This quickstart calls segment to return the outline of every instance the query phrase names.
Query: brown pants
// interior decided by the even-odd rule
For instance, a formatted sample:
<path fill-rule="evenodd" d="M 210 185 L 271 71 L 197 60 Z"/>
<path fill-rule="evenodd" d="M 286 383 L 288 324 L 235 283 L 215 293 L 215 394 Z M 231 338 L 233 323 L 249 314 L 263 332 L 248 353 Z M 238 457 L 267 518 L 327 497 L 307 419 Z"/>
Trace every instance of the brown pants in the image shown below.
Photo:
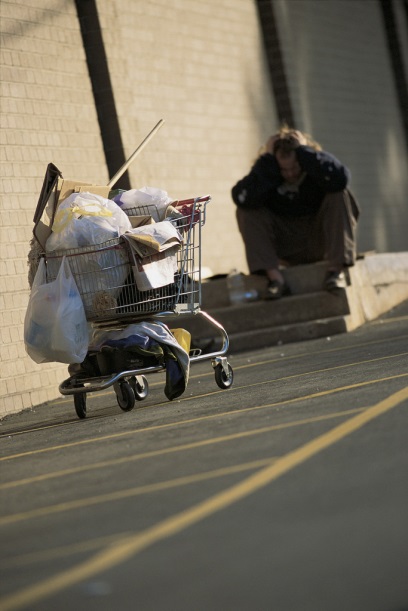
<path fill-rule="evenodd" d="M 280 262 L 295 265 L 327 260 L 329 268 L 337 269 L 354 264 L 356 253 L 355 233 L 359 212 L 358 204 L 350 192 L 346 190 L 341 192 L 330 193 L 326 195 L 317 214 L 311 217 L 287 217 L 277 216 L 267 208 L 249 209 L 237 208 L 238 226 L 244 241 L 248 266 L 251 274 L 278 267 Z"/>

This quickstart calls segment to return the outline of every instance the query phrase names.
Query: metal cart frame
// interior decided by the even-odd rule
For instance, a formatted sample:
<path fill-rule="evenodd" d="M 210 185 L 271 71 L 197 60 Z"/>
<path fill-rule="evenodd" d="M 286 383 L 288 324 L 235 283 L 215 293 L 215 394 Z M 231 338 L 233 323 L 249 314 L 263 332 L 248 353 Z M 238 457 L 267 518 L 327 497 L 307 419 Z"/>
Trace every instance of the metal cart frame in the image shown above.
<path fill-rule="evenodd" d="M 198 349 L 190 352 L 190 364 L 210 359 L 214 372 L 216 384 L 222 389 L 229 389 L 233 382 L 233 370 L 226 357 L 229 347 L 229 340 L 225 328 L 201 308 L 201 230 L 205 223 L 206 207 L 212 197 L 204 196 L 172 203 L 175 217 L 170 220 L 182 237 L 181 245 L 177 255 L 177 270 L 174 283 L 157 289 L 139 291 L 131 269 L 137 264 L 135 255 L 124 238 L 119 238 L 100 245 L 46 254 L 48 282 L 56 277 L 63 255 L 68 260 L 83 300 L 87 318 L 94 328 L 117 328 L 131 323 L 150 320 L 160 324 L 162 318 L 172 319 L 192 315 L 202 317 L 221 336 L 222 344 L 220 350 L 202 354 Z M 147 374 L 166 370 L 165 363 L 156 365 L 129 369 L 107 375 L 87 376 L 82 372 L 74 373 L 60 384 L 59 390 L 62 395 L 73 395 L 77 416 L 82 419 L 86 417 L 86 393 L 101 391 L 113 386 L 119 407 L 124 411 L 133 410 L 136 401 L 142 401 L 148 394 Z M 136 210 L 126 211 L 128 215 L 148 214 L 150 210 L 147 206 Z M 102 295 L 104 307 L 97 309 L 96 302 Z"/>

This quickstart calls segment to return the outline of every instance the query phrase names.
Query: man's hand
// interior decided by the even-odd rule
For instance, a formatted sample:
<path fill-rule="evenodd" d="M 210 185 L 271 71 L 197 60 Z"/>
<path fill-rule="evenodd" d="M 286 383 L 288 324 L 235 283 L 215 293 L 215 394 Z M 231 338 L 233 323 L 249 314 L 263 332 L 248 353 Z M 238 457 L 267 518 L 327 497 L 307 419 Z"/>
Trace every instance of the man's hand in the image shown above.
<path fill-rule="evenodd" d="M 289 142 L 294 149 L 302 145 L 307 145 L 307 140 L 303 133 L 297 130 L 292 130 L 284 134 L 278 133 L 271 136 L 267 141 L 265 147 L 267 153 L 274 154 L 275 143 L 280 140 Z"/>
<path fill-rule="evenodd" d="M 270 137 L 267 141 L 265 147 L 267 152 L 271 154 L 275 153 L 274 152 L 274 145 L 280 138 L 279 132 L 278 134 L 271 135 Z"/>
<path fill-rule="evenodd" d="M 297 148 L 299 146 L 308 144 L 307 143 L 307 141 L 303 133 L 297 130 L 294 130 L 290 132 L 290 137 L 289 135 L 290 141 L 294 143 L 293 144 L 294 148 Z"/>

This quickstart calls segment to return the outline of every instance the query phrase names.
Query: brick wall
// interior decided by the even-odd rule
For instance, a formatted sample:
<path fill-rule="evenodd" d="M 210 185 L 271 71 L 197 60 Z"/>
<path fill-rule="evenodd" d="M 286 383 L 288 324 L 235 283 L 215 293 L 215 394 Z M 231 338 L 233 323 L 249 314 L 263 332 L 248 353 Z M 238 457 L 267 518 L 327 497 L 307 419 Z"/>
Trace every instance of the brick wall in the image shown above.
<path fill-rule="evenodd" d="M 26 356 L 23 340 L 23 322 L 29 295 L 27 276 L 27 258 L 29 241 L 32 234 L 32 219 L 47 164 L 52 161 L 62 170 L 65 176 L 86 180 L 90 178 L 106 182 L 107 176 L 94 105 L 75 10 L 72 4 L 53 1 L 31 0 L 23 2 L 2 0 L 0 5 L 2 38 L 1 53 L 1 161 L 0 294 L 1 373 L 0 390 L 0 416 L 42 403 L 58 395 L 58 384 L 66 374 L 66 365 L 37 365 Z"/>
<path fill-rule="evenodd" d="M 208 208 L 207 225 L 203 234 L 203 263 L 215 272 L 224 272 L 236 265 L 246 270 L 241 241 L 236 231 L 235 210 L 230 197 L 230 188 L 245 171 L 276 119 L 260 41 L 255 2 L 248 0 L 207 0 L 203 2 L 168 2 L 164 0 L 131 3 L 121 0 L 114 2 L 99 2 L 100 18 L 106 46 L 109 50 L 109 64 L 124 145 L 128 157 L 140 140 L 161 117 L 165 120 L 164 126 L 130 168 L 132 187 L 151 185 L 165 189 L 174 199 L 211 193 L 213 200 Z"/>
<path fill-rule="evenodd" d="M 132 187 L 153 186 L 164 188 L 175 199 L 210 193 L 214 198 L 208 208 L 207 224 L 203 234 L 203 264 L 217 273 L 236 266 L 246 270 L 242 244 L 237 232 L 230 188 L 247 169 L 265 135 L 276 123 L 273 102 L 266 76 L 255 5 L 251 0 L 207 0 L 203 2 L 155 0 L 150 1 L 100 0 L 97 4 L 125 152 L 127 158 L 160 118 L 166 122 L 129 170 Z M 37 365 L 26 356 L 23 340 L 23 322 L 29 295 L 27 279 L 27 253 L 32 230 L 32 219 L 47 164 L 51 161 L 62 171 L 64 177 L 105 184 L 109 179 L 84 51 L 74 3 L 55 0 L 2 0 L 0 7 L 2 40 L 1 51 L 1 175 L 0 310 L 1 346 L 0 416 L 45 402 L 58 396 L 58 385 L 66 375 L 66 366 L 53 364 Z"/>
<path fill-rule="evenodd" d="M 363 211 L 358 230 L 360 250 L 396 251 L 407 249 L 408 219 L 407 205 L 408 189 L 408 174 L 406 170 L 407 148 L 386 41 L 380 6 L 378 0 L 292 0 L 288 2 L 277 0 L 274 4 L 282 43 L 293 107 L 298 127 L 313 134 L 322 145 L 341 159 L 352 170 L 352 188 L 360 202 Z M 402 47 L 407 48 L 407 29 L 400 0 L 395 0 L 393 4 L 400 29 Z M 408 80 L 408 59 L 406 68 Z"/>

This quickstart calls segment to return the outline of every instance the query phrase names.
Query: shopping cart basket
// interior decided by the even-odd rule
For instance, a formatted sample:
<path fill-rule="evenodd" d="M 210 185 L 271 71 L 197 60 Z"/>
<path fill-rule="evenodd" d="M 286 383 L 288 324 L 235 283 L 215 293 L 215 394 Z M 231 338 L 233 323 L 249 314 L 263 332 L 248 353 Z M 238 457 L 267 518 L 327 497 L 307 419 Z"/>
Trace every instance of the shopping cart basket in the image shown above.
<path fill-rule="evenodd" d="M 134 268 L 141 264 L 137 255 L 123 236 L 97 245 L 46 254 L 47 281 L 52 281 L 57 275 L 63 256 L 68 260 L 84 304 L 87 319 L 94 329 L 124 328 L 127 324 L 149 320 L 165 325 L 160 319 L 172 320 L 184 315 L 196 315 L 202 317 L 222 339 L 221 350 L 204 354 L 197 350 L 192 350 L 189 355 L 190 364 L 206 359 L 211 361 L 217 385 L 224 390 L 233 384 L 233 371 L 225 356 L 229 347 L 228 335 L 222 325 L 201 309 L 201 231 L 205 223 L 206 207 L 212 197 L 204 196 L 172 203 L 173 214 L 168 218 L 180 234 L 181 242 L 176 257 L 174 280 L 167 285 L 140 291 L 135 279 Z M 118 368 L 112 373 L 95 369 L 91 375 L 80 368 L 60 384 L 59 389 L 62 395 L 73 395 L 76 412 L 79 418 L 86 418 L 86 394 L 114 387 L 119 407 L 126 412 L 134 408 L 136 400 L 141 401 L 148 396 L 148 384 L 146 374 L 162 371 L 167 367 L 164 363 L 143 366 Z M 152 206 L 125 210 L 128 215 L 149 215 L 152 211 Z M 92 353 L 90 357 L 99 356 Z"/>

